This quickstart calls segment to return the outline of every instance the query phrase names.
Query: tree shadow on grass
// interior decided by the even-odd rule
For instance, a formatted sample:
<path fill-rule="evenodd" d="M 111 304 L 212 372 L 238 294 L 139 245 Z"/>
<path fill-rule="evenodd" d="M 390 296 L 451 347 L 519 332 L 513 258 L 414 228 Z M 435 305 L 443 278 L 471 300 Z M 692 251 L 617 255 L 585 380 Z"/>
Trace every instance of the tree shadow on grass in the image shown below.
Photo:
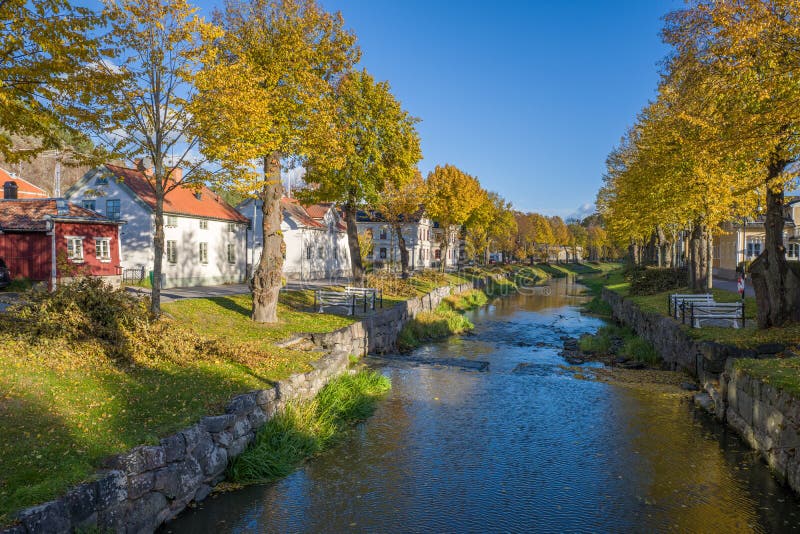
<path fill-rule="evenodd" d="M 249 318 L 252 314 L 252 310 L 241 305 L 234 300 L 229 297 L 213 297 L 208 300 L 225 309 L 244 316 Z"/>

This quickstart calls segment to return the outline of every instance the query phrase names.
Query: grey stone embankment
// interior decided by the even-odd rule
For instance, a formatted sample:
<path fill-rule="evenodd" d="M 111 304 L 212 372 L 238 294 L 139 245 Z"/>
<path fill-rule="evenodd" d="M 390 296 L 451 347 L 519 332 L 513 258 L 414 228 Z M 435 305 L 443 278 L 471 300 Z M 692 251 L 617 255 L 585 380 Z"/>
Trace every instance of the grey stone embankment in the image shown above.
<path fill-rule="evenodd" d="M 329 380 L 347 371 L 350 356 L 391 350 L 404 323 L 421 311 L 434 309 L 445 296 L 472 288 L 472 283 L 459 286 L 437 288 L 430 293 L 386 309 L 332 333 L 311 335 L 312 341 L 326 353 L 313 364 L 313 371 L 297 374 L 278 382 L 271 389 L 254 391 L 233 397 L 223 414 L 206 417 L 193 426 L 162 439 L 158 445 L 141 446 L 110 459 L 92 481 L 74 487 L 61 498 L 20 512 L 17 525 L 0 530 L 0 534 L 66 533 L 83 530 L 107 532 L 148 533 L 178 514 L 191 502 L 205 500 L 214 485 L 222 481 L 229 461 L 243 452 L 253 440 L 259 428 L 291 401 L 313 398 Z"/>
<path fill-rule="evenodd" d="M 775 344 L 765 344 L 757 350 L 692 339 L 675 320 L 657 313 L 643 311 L 635 303 L 608 289 L 603 289 L 602 298 L 611 306 L 614 318 L 633 329 L 637 334 L 652 343 L 668 367 L 687 371 L 701 382 L 705 391 L 698 396 L 698 403 L 740 434 L 745 441 L 762 456 L 777 478 L 785 482 L 796 492 L 800 493 L 800 399 L 736 368 L 736 359 L 773 357 L 784 348 Z"/>

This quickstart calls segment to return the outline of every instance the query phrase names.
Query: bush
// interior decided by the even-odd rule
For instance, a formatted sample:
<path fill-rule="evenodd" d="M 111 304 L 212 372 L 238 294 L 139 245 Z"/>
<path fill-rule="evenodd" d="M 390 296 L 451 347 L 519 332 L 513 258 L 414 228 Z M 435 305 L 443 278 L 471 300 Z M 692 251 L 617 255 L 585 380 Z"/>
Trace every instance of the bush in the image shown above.
<path fill-rule="evenodd" d="M 635 267 L 628 270 L 625 275 L 630 283 L 630 295 L 652 295 L 665 291 L 672 290 L 684 287 L 688 284 L 688 270 L 684 268 L 677 269 L 667 268 L 641 267 Z"/>
<path fill-rule="evenodd" d="M 454 334 L 459 334 L 472 329 L 474 325 L 459 312 L 440 306 L 435 312 L 421 312 L 413 319 L 405 324 L 398 337 L 397 344 L 400 351 L 410 351 L 425 342 L 444 338 Z"/>
<path fill-rule="evenodd" d="M 139 299 L 121 289 L 115 289 L 99 278 L 89 277 L 81 277 L 72 282 L 60 285 L 55 291 L 51 292 L 33 290 L 26 293 L 21 304 L 15 307 L 13 311 L 16 317 L 9 326 L 34 337 L 55 337 L 77 340 L 94 338 L 113 343 L 119 342 L 123 336 L 123 330 L 130 330 L 150 321 L 147 300 Z"/>
<path fill-rule="evenodd" d="M 482 290 L 473 289 L 455 295 L 451 295 L 443 299 L 441 306 L 443 306 L 449 309 L 462 312 L 478 308 L 486 304 L 488 300 L 487 296 Z"/>

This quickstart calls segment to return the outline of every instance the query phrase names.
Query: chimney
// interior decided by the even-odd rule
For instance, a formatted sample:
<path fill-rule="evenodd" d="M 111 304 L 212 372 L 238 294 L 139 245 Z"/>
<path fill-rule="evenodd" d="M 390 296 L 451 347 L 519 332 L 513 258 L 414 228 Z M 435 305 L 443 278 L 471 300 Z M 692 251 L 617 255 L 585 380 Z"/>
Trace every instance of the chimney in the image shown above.
<path fill-rule="evenodd" d="M 18 185 L 13 181 L 6 181 L 3 187 L 4 199 L 18 199 Z"/>

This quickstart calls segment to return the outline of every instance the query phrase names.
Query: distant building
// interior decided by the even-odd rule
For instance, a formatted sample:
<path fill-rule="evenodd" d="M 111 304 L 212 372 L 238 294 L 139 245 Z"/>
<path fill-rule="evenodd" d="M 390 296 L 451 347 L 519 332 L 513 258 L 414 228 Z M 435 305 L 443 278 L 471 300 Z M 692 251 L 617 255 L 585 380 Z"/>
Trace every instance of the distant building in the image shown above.
<path fill-rule="evenodd" d="M 285 197 L 281 199 L 282 217 L 281 229 L 285 245 L 285 254 L 283 272 L 288 280 L 316 280 L 336 278 L 346 278 L 351 276 L 351 264 L 345 224 L 336 206 L 331 203 L 323 203 L 304 206 L 296 199 Z M 247 241 L 247 267 L 249 274 L 260 260 L 263 248 L 262 200 L 248 199 L 237 206 L 237 210 L 251 221 L 251 228 Z"/>
<path fill-rule="evenodd" d="M 88 275 L 100 277 L 113 285 L 119 285 L 121 273 L 119 231 L 122 221 L 109 219 L 97 213 L 77 206 L 62 199 L 4 199 L 0 203 L 0 256 L 7 265 L 13 278 L 26 278 L 30 280 L 46 282 L 53 289 L 59 282 L 78 275 Z"/>
<path fill-rule="evenodd" d="M 49 198 L 48 193 L 43 189 L 1 168 L 0 169 L 0 183 L 3 187 L 3 192 L 4 198 L 31 199 L 38 199 Z"/>
<path fill-rule="evenodd" d="M 246 237 L 248 220 L 207 187 L 179 186 L 168 193 L 164 201 L 164 219 L 165 247 L 162 265 L 162 287 L 178 287 L 242 283 L 246 278 Z M 66 196 L 86 209 L 105 214 L 109 219 L 126 221 L 121 234 L 121 264 L 125 270 L 147 274 L 153 270 L 154 256 L 153 238 L 155 226 L 154 216 L 155 196 L 146 170 L 126 168 L 113 165 L 105 165 L 87 173 L 66 192 Z M 182 176 L 178 172 L 174 179 L 179 182 Z"/>

